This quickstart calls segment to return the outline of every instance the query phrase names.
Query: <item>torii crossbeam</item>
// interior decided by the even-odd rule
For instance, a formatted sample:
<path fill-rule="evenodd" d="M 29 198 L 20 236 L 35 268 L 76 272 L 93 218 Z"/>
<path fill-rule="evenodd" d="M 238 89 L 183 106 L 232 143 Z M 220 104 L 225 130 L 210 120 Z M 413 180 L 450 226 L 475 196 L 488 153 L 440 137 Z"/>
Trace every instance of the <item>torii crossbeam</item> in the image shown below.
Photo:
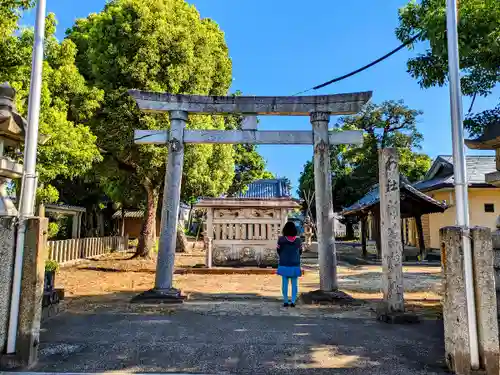
<path fill-rule="evenodd" d="M 165 300 L 176 301 L 183 300 L 179 291 L 173 287 L 173 278 L 180 193 L 185 143 L 266 144 L 314 144 L 314 161 L 319 260 L 320 268 L 320 289 L 324 292 L 337 291 L 336 263 L 330 157 L 329 146 L 335 144 L 360 144 L 363 140 L 362 131 L 329 131 L 328 127 L 330 115 L 345 115 L 357 113 L 371 98 L 372 92 L 314 96 L 270 97 L 175 95 L 132 90 L 128 93 L 135 99 L 139 108 L 146 112 L 169 112 L 171 124 L 170 130 L 136 130 L 134 136 L 135 144 L 167 144 L 169 149 L 163 202 L 157 270 L 154 288 L 138 297 L 141 300 Z M 241 130 L 226 131 L 222 130 L 186 130 L 185 126 L 188 119 L 188 113 L 218 115 L 242 114 L 245 119 Z M 309 116 L 313 131 L 257 131 L 257 115 Z M 209 238 L 211 232 L 207 227 Z"/>

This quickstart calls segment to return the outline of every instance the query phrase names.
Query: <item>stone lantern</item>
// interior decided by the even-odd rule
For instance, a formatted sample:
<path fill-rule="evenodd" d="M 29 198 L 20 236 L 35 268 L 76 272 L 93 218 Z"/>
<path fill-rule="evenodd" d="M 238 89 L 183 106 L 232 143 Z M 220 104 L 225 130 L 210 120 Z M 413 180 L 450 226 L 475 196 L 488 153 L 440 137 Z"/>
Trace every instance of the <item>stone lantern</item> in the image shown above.
<path fill-rule="evenodd" d="M 500 122 L 496 122 L 488 125 L 485 130 L 483 135 L 476 139 L 472 140 L 465 140 L 466 146 L 471 149 L 482 150 L 495 150 L 496 154 L 496 169 L 497 171 L 489 173 L 485 175 L 485 182 L 492 185 L 496 186 L 500 186 Z"/>
<path fill-rule="evenodd" d="M 11 179 L 22 179 L 23 171 L 23 166 L 8 156 L 11 150 L 18 152 L 20 145 L 24 142 L 27 123 L 16 111 L 15 100 L 16 91 L 7 83 L 0 84 L 0 216 L 17 216 L 17 210 L 7 193 L 7 186 Z"/>

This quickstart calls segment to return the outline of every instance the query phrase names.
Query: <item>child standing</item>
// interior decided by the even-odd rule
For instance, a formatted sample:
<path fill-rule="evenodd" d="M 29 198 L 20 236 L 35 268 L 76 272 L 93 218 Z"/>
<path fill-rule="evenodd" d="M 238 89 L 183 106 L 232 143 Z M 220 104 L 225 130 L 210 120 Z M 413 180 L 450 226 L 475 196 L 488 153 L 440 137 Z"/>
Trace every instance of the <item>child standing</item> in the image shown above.
<path fill-rule="evenodd" d="M 283 236 L 279 237 L 277 245 L 277 250 L 279 257 L 279 264 L 277 273 L 282 277 L 282 291 L 284 303 L 284 307 L 295 307 L 298 289 L 298 279 L 302 274 L 300 263 L 300 257 L 302 253 L 302 244 L 301 239 L 297 237 L 297 230 L 295 224 L 292 222 L 287 222 L 283 229 Z M 291 302 L 288 297 L 288 286 L 290 282 L 292 291 Z"/>

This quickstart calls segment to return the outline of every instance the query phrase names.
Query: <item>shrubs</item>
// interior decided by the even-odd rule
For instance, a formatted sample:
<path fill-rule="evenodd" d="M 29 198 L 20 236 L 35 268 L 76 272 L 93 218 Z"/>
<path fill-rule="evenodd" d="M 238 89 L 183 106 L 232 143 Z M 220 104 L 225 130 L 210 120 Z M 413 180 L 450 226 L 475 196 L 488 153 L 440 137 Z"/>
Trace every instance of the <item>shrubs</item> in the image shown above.
<path fill-rule="evenodd" d="M 46 260 L 45 263 L 45 272 L 57 272 L 59 269 L 59 263 L 53 260 Z"/>
<path fill-rule="evenodd" d="M 58 223 L 54 222 L 50 222 L 48 226 L 48 238 L 51 239 L 55 238 L 57 235 L 59 231 L 59 227 Z"/>

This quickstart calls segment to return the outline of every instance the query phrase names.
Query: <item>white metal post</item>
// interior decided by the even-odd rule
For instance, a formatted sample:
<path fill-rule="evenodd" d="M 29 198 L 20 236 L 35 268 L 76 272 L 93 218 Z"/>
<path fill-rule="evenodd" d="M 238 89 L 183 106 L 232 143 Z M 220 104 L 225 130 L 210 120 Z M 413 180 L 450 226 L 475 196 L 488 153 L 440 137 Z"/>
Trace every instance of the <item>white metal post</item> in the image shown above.
<path fill-rule="evenodd" d="M 28 107 L 28 128 L 26 133 L 24 159 L 23 167 L 24 171 L 19 208 L 20 222 L 17 235 L 16 248 L 9 321 L 7 347 L 7 354 L 15 353 L 21 286 L 24 245 L 26 226 L 26 219 L 34 215 L 34 210 L 37 178 L 36 173 L 36 164 L 41 93 L 43 60 L 46 4 L 46 0 L 38 0 L 36 18 L 36 22 L 34 32 L 34 40 L 32 58 L 32 66 Z"/>
<path fill-rule="evenodd" d="M 472 369 L 479 369 L 479 362 L 478 335 L 475 302 L 471 242 L 469 235 L 469 220 L 468 189 L 466 171 L 464 140 L 462 95 L 460 81 L 459 53 L 457 20 L 458 16 L 457 0 L 447 0 L 446 4 L 447 24 L 447 30 L 449 77 L 453 151 L 454 175 L 456 202 L 456 219 L 457 225 L 463 228 L 464 273 L 466 293 L 469 337 L 471 365 Z"/>

